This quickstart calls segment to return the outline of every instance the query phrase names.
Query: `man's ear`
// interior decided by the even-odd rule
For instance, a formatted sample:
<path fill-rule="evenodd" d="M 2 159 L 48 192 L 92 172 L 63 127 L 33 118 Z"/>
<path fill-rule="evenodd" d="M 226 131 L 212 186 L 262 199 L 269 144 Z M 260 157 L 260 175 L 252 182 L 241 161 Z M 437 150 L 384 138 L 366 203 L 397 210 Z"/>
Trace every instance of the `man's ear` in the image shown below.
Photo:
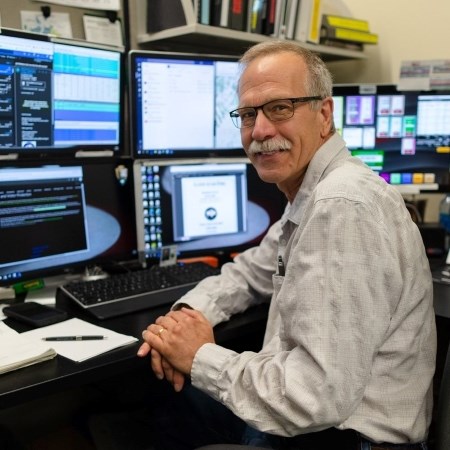
<path fill-rule="evenodd" d="M 333 128 L 333 124 L 334 122 L 333 118 L 334 104 L 332 97 L 326 97 L 322 102 L 322 104 L 320 112 L 322 116 L 323 121 L 321 133 L 321 137 L 324 138 L 328 136 Z"/>

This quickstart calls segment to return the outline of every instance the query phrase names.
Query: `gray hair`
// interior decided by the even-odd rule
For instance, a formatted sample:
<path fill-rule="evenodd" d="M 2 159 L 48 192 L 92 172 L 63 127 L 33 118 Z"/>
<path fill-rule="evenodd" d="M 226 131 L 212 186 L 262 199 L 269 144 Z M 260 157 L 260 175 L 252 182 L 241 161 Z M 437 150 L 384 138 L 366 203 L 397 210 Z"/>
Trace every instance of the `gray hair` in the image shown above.
<path fill-rule="evenodd" d="M 315 53 L 303 47 L 294 41 L 282 40 L 271 40 L 259 43 L 249 48 L 242 56 L 239 61 L 241 66 L 242 72 L 253 61 L 257 58 L 286 52 L 295 54 L 301 57 L 305 63 L 307 68 L 306 80 L 303 80 L 307 96 L 312 96 L 331 97 L 333 85 L 332 75 L 322 59 Z M 314 109 L 319 107 L 320 101 L 313 101 L 310 106 Z M 331 129 L 334 130 L 334 124 Z"/>
<path fill-rule="evenodd" d="M 255 58 L 286 52 L 294 53 L 301 57 L 305 63 L 308 71 L 305 86 L 307 95 L 319 95 L 323 97 L 332 96 L 332 77 L 330 72 L 321 58 L 315 53 L 301 46 L 293 41 L 266 41 L 255 45 L 251 47 L 244 53 L 240 59 L 240 64 L 245 69 Z"/>

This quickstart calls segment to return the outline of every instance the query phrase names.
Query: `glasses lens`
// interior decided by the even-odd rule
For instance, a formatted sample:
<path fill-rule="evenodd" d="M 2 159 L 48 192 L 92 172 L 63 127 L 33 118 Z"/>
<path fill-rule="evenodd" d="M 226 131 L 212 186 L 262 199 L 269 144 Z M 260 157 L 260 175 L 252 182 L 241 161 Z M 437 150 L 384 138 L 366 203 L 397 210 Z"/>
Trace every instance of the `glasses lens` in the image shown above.
<path fill-rule="evenodd" d="M 264 105 L 263 109 L 264 113 L 270 120 L 275 121 L 280 121 L 288 119 L 292 117 L 294 113 L 294 107 L 292 101 L 287 99 L 280 100 L 275 100 Z"/>
<path fill-rule="evenodd" d="M 231 112 L 230 115 L 236 127 L 241 128 L 249 127 L 253 126 L 255 122 L 256 112 L 254 108 L 241 108 Z"/>

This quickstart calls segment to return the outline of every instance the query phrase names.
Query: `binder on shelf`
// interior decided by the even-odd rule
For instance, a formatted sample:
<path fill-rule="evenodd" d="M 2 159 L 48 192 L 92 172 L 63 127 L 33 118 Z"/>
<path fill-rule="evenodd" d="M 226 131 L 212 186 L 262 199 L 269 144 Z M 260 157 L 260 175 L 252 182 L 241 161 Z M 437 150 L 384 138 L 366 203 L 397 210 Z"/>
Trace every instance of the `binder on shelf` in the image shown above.
<path fill-rule="evenodd" d="M 357 42 L 365 44 L 378 44 L 378 36 L 376 33 L 366 32 L 337 27 L 321 27 L 321 38 L 326 39 L 333 39 L 337 40 Z"/>
<path fill-rule="evenodd" d="M 263 34 L 264 24 L 265 12 L 266 2 L 265 0 L 253 0 L 252 6 L 251 21 L 250 29 L 252 33 Z"/>
<path fill-rule="evenodd" d="M 313 0 L 300 0 L 297 10 L 296 22 L 294 34 L 294 39 L 301 42 L 307 42 L 308 38 L 309 24 L 312 11 Z"/>
<path fill-rule="evenodd" d="M 220 20 L 219 25 L 222 27 L 228 27 L 229 23 L 229 14 L 230 4 L 231 0 L 222 0 L 221 5 L 221 9 Z"/>
<path fill-rule="evenodd" d="M 210 25 L 213 26 L 219 27 L 220 25 L 221 16 L 222 0 L 211 0 L 211 4 L 210 9 L 211 12 L 210 17 Z"/>
<path fill-rule="evenodd" d="M 194 0 L 194 9 L 195 15 L 199 24 L 208 25 L 210 25 L 211 21 L 211 14 L 210 10 L 211 4 L 210 0 Z"/>
<path fill-rule="evenodd" d="M 364 44 L 360 42 L 348 41 L 332 39 L 324 38 L 322 37 L 320 40 L 320 44 L 323 45 L 331 47 L 349 50 L 354 51 L 363 51 L 364 49 Z"/>
<path fill-rule="evenodd" d="M 284 25 L 284 21 L 286 8 L 287 4 L 287 0 L 276 0 L 275 11 L 274 24 L 274 28 L 272 33 L 272 37 L 278 38 L 281 37 L 281 36 L 283 32 L 282 28 Z"/>
<path fill-rule="evenodd" d="M 322 0 L 311 0 L 312 4 L 311 9 L 309 20 L 308 30 L 307 41 L 313 43 L 319 43 L 321 35 L 322 8 Z"/>
<path fill-rule="evenodd" d="M 322 27 L 335 27 L 351 29 L 357 31 L 370 32 L 369 22 L 367 20 L 341 16 L 326 14 L 322 14 Z"/>
<path fill-rule="evenodd" d="M 147 33 L 153 33 L 167 29 L 177 27 L 196 22 L 196 19 L 192 0 L 147 0 Z"/>
<path fill-rule="evenodd" d="M 244 0 L 230 0 L 229 21 L 229 25 L 228 23 L 229 28 L 240 31 L 245 31 L 247 27 L 247 8 L 248 2 Z"/>
<path fill-rule="evenodd" d="M 269 36 L 273 35 L 275 29 L 276 11 L 278 1 L 282 1 L 280 0 L 267 0 L 266 16 L 266 20 L 264 26 L 263 34 Z"/>
<path fill-rule="evenodd" d="M 286 7 L 284 23 L 284 29 L 281 31 L 284 31 L 284 37 L 287 39 L 293 39 L 294 37 L 295 27 L 296 23 L 299 0 L 288 0 Z"/>

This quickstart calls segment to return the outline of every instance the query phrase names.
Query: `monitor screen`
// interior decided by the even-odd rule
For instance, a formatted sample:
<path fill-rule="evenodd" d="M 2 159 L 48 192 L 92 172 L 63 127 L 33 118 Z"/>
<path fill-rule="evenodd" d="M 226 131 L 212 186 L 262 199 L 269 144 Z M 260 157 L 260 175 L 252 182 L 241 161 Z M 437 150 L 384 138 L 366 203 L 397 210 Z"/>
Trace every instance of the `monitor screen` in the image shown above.
<path fill-rule="evenodd" d="M 130 51 L 129 56 L 130 78 L 130 110 L 132 129 L 131 151 L 136 158 L 173 157 L 201 157 L 235 155 L 240 155 L 242 150 L 239 130 L 233 125 L 228 113 L 237 107 L 238 62 L 236 57 L 225 56 L 156 52 L 148 51 Z"/>
<path fill-rule="evenodd" d="M 256 171 L 246 158 L 226 158 L 214 160 L 135 160 L 134 172 L 138 248 L 141 261 L 158 260 L 161 255 L 161 247 L 176 245 L 178 257 L 186 257 L 200 255 L 226 255 L 258 244 L 270 225 L 280 218 L 286 205 L 286 199 L 276 185 L 263 182 L 258 176 Z"/>
<path fill-rule="evenodd" d="M 0 239 L 3 248 L 0 257 L 0 285 L 9 285 L 38 277 L 80 271 L 86 266 L 107 262 L 130 260 L 136 257 L 136 235 L 135 231 L 132 171 L 131 163 L 109 159 L 101 161 L 83 160 L 62 164 L 24 163 L 0 167 Z"/>
<path fill-rule="evenodd" d="M 82 42 L 57 40 L 47 36 L 3 29 L 0 35 L 0 155 L 19 154 L 34 157 L 57 153 L 73 154 L 77 152 L 92 151 L 104 151 L 111 155 L 119 152 L 121 141 L 123 91 L 122 87 L 123 53 L 120 48 L 105 48 Z"/>
<path fill-rule="evenodd" d="M 449 168 L 450 164 L 450 92 L 440 91 L 398 91 L 394 85 L 336 85 L 333 89 L 333 96 L 335 105 L 334 118 L 337 130 L 343 137 L 352 153 L 360 158 L 389 183 L 402 186 L 414 185 L 423 190 L 432 190 L 443 189 L 450 184 Z"/>

